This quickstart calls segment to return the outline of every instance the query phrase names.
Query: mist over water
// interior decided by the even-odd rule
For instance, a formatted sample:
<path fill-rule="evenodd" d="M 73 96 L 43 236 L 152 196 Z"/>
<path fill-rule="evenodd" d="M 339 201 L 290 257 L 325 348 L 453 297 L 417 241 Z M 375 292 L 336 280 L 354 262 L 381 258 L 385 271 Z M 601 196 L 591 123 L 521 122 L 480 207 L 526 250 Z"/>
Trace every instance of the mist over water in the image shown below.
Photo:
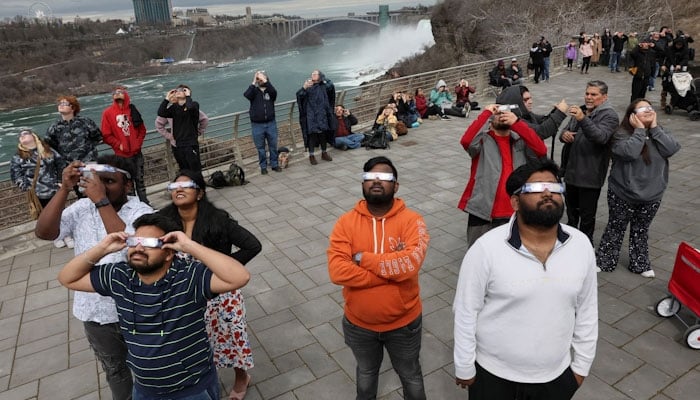
<path fill-rule="evenodd" d="M 271 55 L 239 60 L 224 68 L 212 68 L 195 72 L 168 74 L 165 68 L 153 70 L 157 75 L 121 81 L 128 87 L 131 100 L 142 113 L 148 130 L 153 130 L 158 106 L 167 91 L 182 83 L 189 85 L 192 89 L 192 97 L 210 117 L 247 110 L 249 104 L 242 94 L 252 81 L 255 71 L 264 69 L 278 92 L 277 103 L 295 99 L 296 92 L 314 69 L 319 69 L 340 89 L 353 87 L 382 75 L 399 60 L 421 52 L 434 43 L 429 20 L 422 20 L 415 26 L 389 26 L 378 33 L 361 37 L 345 37 L 337 36 L 325 37 L 322 46 L 301 48 Z M 34 107 L 4 112 L 0 116 L 0 162 L 6 162 L 16 153 L 17 135 L 22 129 L 31 128 L 43 138 L 47 128 L 58 116 L 56 105 L 52 103 Z M 111 104 L 111 94 L 101 94 L 79 98 L 81 105 L 81 114 L 90 118 L 100 125 L 102 111 Z M 228 60 L 207 60 L 209 64 Z"/>

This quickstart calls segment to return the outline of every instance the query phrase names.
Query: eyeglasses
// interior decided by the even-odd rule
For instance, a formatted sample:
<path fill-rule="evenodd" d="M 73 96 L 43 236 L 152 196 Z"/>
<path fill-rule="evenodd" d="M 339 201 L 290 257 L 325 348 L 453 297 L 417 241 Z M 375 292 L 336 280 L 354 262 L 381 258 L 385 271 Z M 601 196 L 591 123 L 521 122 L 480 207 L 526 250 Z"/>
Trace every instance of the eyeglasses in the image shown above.
<path fill-rule="evenodd" d="M 177 190 L 178 188 L 187 189 L 200 189 L 200 187 L 193 181 L 182 181 L 178 182 L 173 182 L 168 184 L 167 187 L 167 191 L 171 192 Z"/>
<path fill-rule="evenodd" d="M 144 237 L 129 236 L 126 240 L 126 247 L 135 247 L 139 245 L 149 248 L 162 248 L 163 244 L 162 240 L 158 238 Z"/>
<path fill-rule="evenodd" d="M 111 173 L 118 172 L 123 173 L 127 179 L 131 179 L 130 173 L 122 169 L 114 167 L 110 165 L 102 164 L 91 164 L 89 163 L 79 169 L 81 173 L 87 171 L 103 172 L 107 172 Z"/>
<path fill-rule="evenodd" d="M 70 102 L 66 101 L 60 101 L 59 103 L 58 101 L 58 106 L 70 106 L 71 104 Z"/>
<path fill-rule="evenodd" d="M 649 112 L 653 111 L 653 108 L 650 106 L 644 106 L 634 109 L 634 113 L 636 114 L 644 112 Z"/>
<path fill-rule="evenodd" d="M 551 193 L 558 194 L 565 194 L 565 186 L 563 183 L 553 182 L 530 182 L 524 184 L 521 188 L 517 189 L 513 194 L 540 193 L 541 193 L 547 190 Z"/>
<path fill-rule="evenodd" d="M 363 181 L 368 181 L 379 180 L 389 182 L 395 181 L 395 177 L 392 173 L 372 172 L 366 172 L 362 174 Z"/>
<path fill-rule="evenodd" d="M 33 134 L 32 131 L 26 130 L 24 130 L 19 133 L 19 136 L 31 135 Z"/>

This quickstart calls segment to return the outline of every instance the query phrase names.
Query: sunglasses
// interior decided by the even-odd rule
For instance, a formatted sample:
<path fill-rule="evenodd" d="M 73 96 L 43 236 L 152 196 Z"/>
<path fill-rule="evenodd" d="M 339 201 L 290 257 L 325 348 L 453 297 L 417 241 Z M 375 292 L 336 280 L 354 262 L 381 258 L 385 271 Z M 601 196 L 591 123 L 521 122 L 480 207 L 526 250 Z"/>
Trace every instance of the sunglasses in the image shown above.
<path fill-rule="evenodd" d="M 118 172 L 123 173 L 128 179 L 132 179 L 130 173 L 122 169 L 114 167 L 110 165 L 102 164 L 93 164 L 87 163 L 84 167 L 80 167 L 79 169 L 81 173 L 88 171 L 103 172 L 107 172 L 111 173 Z"/>
<path fill-rule="evenodd" d="M 644 106 L 634 109 L 634 113 L 636 114 L 644 112 L 649 112 L 653 111 L 653 108 L 650 106 Z"/>
<path fill-rule="evenodd" d="M 531 183 L 526 183 L 520 188 L 515 191 L 514 194 L 537 193 L 541 193 L 547 190 L 551 193 L 558 194 L 565 194 L 565 187 L 564 183 L 550 182 L 529 182 Z"/>
<path fill-rule="evenodd" d="M 193 181 L 183 181 L 179 182 L 173 182 L 168 184 L 167 187 L 167 191 L 171 192 L 177 190 L 178 188 L 187 189 L 200 189 L 200 187 Z"/>
<path fill-rule="evenodd" d="M 126 240 L 126 246 L 131 247 L 135 247 L 139 245 L 149 248 L 162 248 L 163 244 L 162 240 L 158 238 L 144 237 L 129 236 Z"/>
<path fill-rule="evenodd" d="M 363 181 L 368 181 L 379 180 L 389 182 L 395 181 L 395 177 L 392 173 L 372 172 L 366 172 L 361 175 L 363 176 L 362 177 Z"/>

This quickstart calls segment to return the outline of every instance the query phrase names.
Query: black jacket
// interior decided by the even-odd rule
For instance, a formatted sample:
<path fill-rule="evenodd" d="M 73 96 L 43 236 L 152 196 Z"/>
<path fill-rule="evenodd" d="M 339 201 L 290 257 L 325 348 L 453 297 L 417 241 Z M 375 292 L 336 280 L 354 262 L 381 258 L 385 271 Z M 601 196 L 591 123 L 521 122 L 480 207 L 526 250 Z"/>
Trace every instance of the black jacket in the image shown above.
<path fill-rule="evenodd" d="M 258 86 L 251 84 L 244 93 L 244 95 L 250 102 L 249 114 L 251 122 L 260 123 L 274 121 L 275 119 L 275 108 L 274 103 L 276 100 L 277 94 L 276 90 L 269 80 L 264 86 Z"/>

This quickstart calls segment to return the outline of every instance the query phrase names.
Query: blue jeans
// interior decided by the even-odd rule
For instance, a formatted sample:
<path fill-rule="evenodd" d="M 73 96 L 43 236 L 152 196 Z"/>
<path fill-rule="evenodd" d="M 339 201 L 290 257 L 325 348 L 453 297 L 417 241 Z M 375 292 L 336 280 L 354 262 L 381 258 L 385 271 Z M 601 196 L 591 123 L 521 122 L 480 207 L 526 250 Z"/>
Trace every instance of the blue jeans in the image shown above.
<path fill-rule="evenodd" d="M 542 79 L 548 81 L 550 76 L 549 72 L 550 70 L 550 57 L 545 57 L 544 60 L 544 64 L 542 72 Z"/>
<path fill-rule="evenodd" d="M 610 69 L 611 71 L 615 71 L 619 69 L 618 63 L 619 63 L 621 56 L 621 52 L 614 51 L 611 58 L 610 63 Z"/>
<path fill-rule="evenodd" d="M 652 74 L 649 78 L 649 80 L 648 87 L 653 90 L 655 86 L 655 81 L 659 71 L 659 63 L 657 62 L 653 65 Z"/>
<path fill-rule="evenodd" d="M 426 398 L 419 356 L 421 346 L 422 316 L 420 316 L 406 326 L 387 332 L 376 332 L 359 327 L 351 323 L 344 317 L 342 322 L 345 342 L 351 349 L 357 362 L 356 373 L 357 400 L 376 399 L 378 384 L 378 376 L 383 357 L 385 347 L 390 357 L 394 369 L 400 377 L 405 400 L 425 400 Z"/>
<path fill-rule="evenodd" d="M 258 153 L 259 163 L 261 170 L 267 169 L 267 162 L 266 141 L 269 148 L 270 158 L 270 165 L 273 169 L 278 167 L 278 135 L 276 121 L 272 121 L 260 123 L 255 122 L 251 122 L 253 140 Z"/>
<path fill-rule="evenodd" d="M 345 136 L 335 137 L 335 147 L 338 148 L 344 143 L 349 149 L 359 148 L 364 138 L 364 134 L 352 134 Z"/>

